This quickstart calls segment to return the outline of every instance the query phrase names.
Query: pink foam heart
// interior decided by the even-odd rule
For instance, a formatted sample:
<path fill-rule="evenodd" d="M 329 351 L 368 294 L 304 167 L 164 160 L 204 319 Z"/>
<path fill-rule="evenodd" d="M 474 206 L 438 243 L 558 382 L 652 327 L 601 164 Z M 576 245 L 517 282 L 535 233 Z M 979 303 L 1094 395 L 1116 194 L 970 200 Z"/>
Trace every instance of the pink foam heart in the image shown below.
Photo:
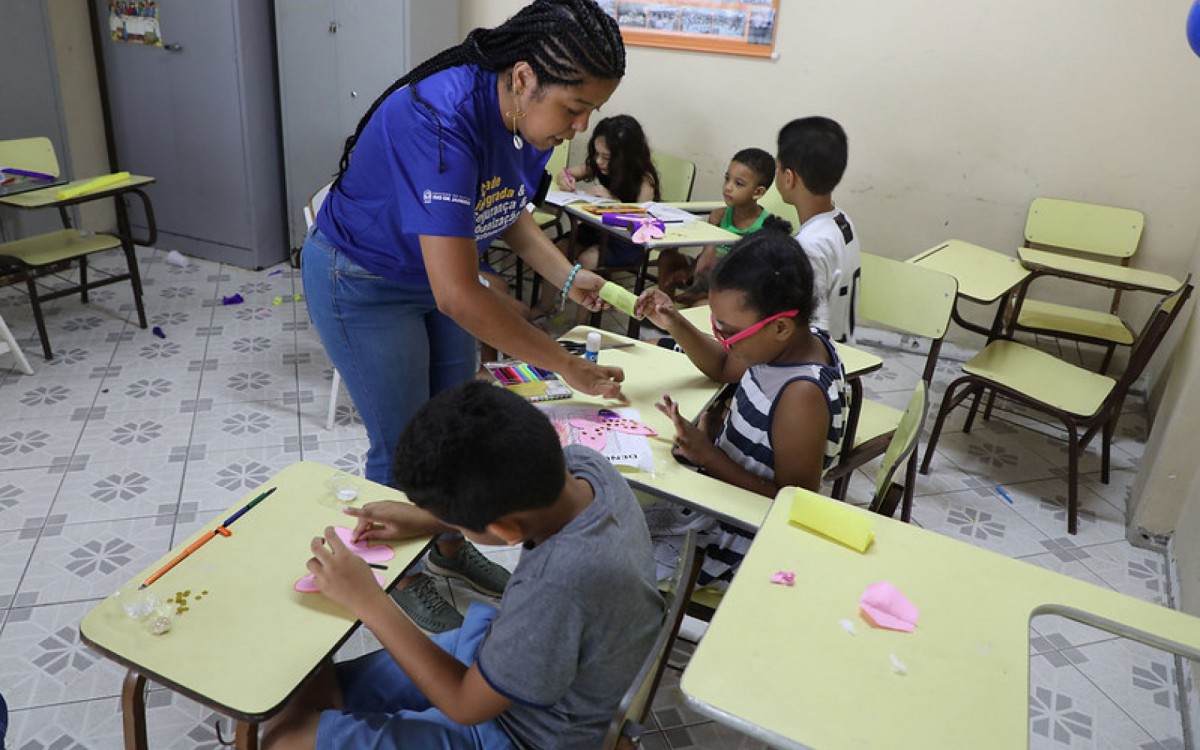
<path fill-rule="evenodd" d="M 387 545 L 360 541 L 356 542 L 352 541 L 353 530 L 347 527 L 338 526 L 333 530 L 349 550 L 369 563 L 381 563 L 389 561 L 395 557 L 395 551 Z"/>

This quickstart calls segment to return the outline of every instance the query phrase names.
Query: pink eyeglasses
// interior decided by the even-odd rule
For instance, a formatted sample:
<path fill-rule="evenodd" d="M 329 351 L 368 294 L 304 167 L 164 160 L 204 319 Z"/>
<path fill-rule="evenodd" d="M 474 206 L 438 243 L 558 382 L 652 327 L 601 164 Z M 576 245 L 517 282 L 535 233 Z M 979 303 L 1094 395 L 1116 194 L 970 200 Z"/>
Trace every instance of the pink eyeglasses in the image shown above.
<path fill-rule="evenodd" d="M 748 327 L 737 333 L 727 336 L 719 329 L 715 316 L 710 314 L 710 320 L 714 336 L 726 351 L 730 353 L 732 345 L 753 335 L 770 323 L 777 320 L 797 316 L 800 311 L 792 309 L 770 316 Z"/>

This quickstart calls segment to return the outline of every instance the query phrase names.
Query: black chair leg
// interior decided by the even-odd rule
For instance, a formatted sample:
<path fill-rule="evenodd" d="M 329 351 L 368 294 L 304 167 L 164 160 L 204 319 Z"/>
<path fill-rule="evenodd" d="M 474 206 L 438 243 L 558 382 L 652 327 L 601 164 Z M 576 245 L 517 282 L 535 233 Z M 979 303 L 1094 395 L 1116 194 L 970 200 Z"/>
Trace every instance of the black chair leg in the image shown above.
<path fill-rule="evenodd" d="M 1068 437 L 1068 480 L 1069 484 L 1068 493 L 1068 533 L 1074 536 L 1077 532 L 1078 522 L 1078 477 L 1079 439 L 1073 424 L 1067 423 Z"/>
<path fill-rule="evenodd" d="M 36 325 L 43 350 L 44 356 L 47 361 L 52 360 L 53 356 L 43 314 L 41 308 L 33 273 L 31 269 L 25 269 L 25 278 Z"/>
<path fill-rule="evenodd" d="M 135 251 L 131 241 L 123 244 L 130 279 L 134 294 L 134 300 L 141 330 L 147 328 L 147 322 L 143 299 L 143 289 Z"/>
<path fill-rule="evenodd" d="M 945 392 L 926 450 L 920 469 L 921 474 L 928 474 L 933 454 L 946 418 L 951 410 L 971 392 L 973 388 L 964 388 L 960 390 L 960 386 L 971 385 L 972 377 L 966 376 L 952 382 Z"/>
<path fill-rule="evenodd" d="M 88 303 L 88 289 L 87 284 L 88 268 L 87 255 L 78 257 L 79 264 L 80 288 L 80 294 L 81 302 L 85 304 Z"/>

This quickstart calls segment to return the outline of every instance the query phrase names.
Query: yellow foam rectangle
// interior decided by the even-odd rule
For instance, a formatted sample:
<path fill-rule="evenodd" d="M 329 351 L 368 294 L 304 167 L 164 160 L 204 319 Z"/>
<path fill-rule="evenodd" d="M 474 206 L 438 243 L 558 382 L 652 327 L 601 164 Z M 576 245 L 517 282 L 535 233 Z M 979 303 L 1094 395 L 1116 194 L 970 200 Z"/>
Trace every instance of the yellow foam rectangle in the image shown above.
<path fill-rule="evenodd" d="M 56 200 L 67 200 L 84 194 L 101 190 L 129 179 L 131 174 L 127 171 L 123 171 L 108 175 L 100 176 L 79 185 L 61 190 L 56 193 Z"/>
<path fill-rule="evenodd" d="M 861 553 L 866 551 L 874 540 L 873 519 L 838 501 L 805 493 L 797 493 L 793 500 L 789 517 L 791 523 L 836 541 Z"/>
<path fill-rule="evenodd" d="M 602 286 L 599 292 L 600 298 L 631 317 L 635 317 L 635 306 L 638 298 L 632 292 L 613 282 L 609 281 Z"/>

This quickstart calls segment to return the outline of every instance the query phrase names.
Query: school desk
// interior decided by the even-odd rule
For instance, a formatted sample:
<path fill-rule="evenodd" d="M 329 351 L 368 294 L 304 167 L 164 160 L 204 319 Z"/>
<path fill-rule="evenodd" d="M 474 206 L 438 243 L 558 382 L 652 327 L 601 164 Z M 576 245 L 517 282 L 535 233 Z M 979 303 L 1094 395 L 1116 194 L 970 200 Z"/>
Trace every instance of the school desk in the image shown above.
<path fill-rule="evenodd" d="M 1018 248 L 1018 256 L 1022 266 L 1035 274 L 1057 276 L 1121 290 L 1140 291 L 1167 294 L 1179 288 L 1182 282 L 1168 275 L 1120 265 L 1073 257 L 1062 254 L 1030 248 Z"/>
<path fill-rule="evenodd" d="M 702 713 L 776 747 L 839 750 L 958 748 L 1009 750 L 1028 746 L 1029 622 L 1034 615 L 1059 615 L 1193 659 L 1200 658 L 1200 619 L 1193 617 L 850 506 L 837 504 L 856 516 L 870 516 L 876 539 L 863 555 L 788 522 L 794 496 L 825 505 L 837 502 L 793 487 L 781 491 L 683 675 L 681 687 L 690 705 Z M 868 584 L 890 582 L 920 610 L 913 633 L 874 629 L 859 615 L 859 599 Z M 769 583 L 777 571 L 795 572 L 794 587 Z M 902 675 L 892 663 L 893 655 L 905 669 Z M 853 635 L 839 623 L 844 620 L 853 624 Z"/>
<path fill-rule="evenodd" d="M 257 748 L 257 724 L 279 711 L 292 693 L 358 626 L 352 614 L 317 593 L 301 594 L 292 587 L 306 573 L 311 541 L 329 525 L 353 526 L 328 484 L 336 469 L 311 462 L 300 462 L 286 468 L 232 504 L 231 508 L 131 580 L 133 587 L 267 488 L 277 490 L 229 526 L 232 536 L 213 538 L 147 588 L 162 599 L 186 601 L 187 610 L 176 615 L 170 631 L 155 636 L 125 615 L 116 595 L 99 602 L 83 619 L 79 629 L 85 643 L 128 669 L 121 696 L 126 750 L 146 749 L 145 686 L 149 679 L 237 720 L 237 747 Z M 397 555 L 379 572 L 390 586 L 425 549 L 428 538 L 391 544 Z M 405 500 L 401 492 L 355 477 L 359 492 L 354 505 L 377 500 Z"/>
<path fill-rule="evenodd" d="M 963 328 L 987 336 L 989 341 L 999 334 L 1009 299 L 1015 288 L 1023 282 L 1030 273 L 1015 257 L 952 238 L 910 258 L 907 262 L 949 274 L 958 281 L 958 293 L 951 317 Z M 958 310 L 957 299 L 966 299 L 977 304 L 988 305 L 999 302 L 991 328 L 985 328 L 964 319 Z"/>
<path fill-rule="evenodd" d="M 738 241 L 739 236 L 702 220 L 665 224 L 664 237 L 644 242 L 640 265 L 636 273 L 634 293 L 639 294 L 645 288 L 652 252 L 669 248 L 696 247 L 711 245 L 727 245 Z M 583 203 L 572 203 L 563 207 L 574 228 L 580 222 L 584 222 L 613 237 L 629 241 L 633 232 L 621 227 L 604 224 L 601 216 L 586 210 L 589 206 Z M 638 320 L 631 318 L 627 332 L 629 336 L 636 336 L 640 324 Z M 569 253 L 571 258 L 581 250 L 576 244 L 576 233 L 572 232 Z M 593 324 L 598 323 L 598 317 L 593 317 Z"/>
<path fill-rule="evenodd" d="M 655 408 L 665 392 L 679 404 L 681 413 L 690 419 L 695 419 L 724 386 L 703 375 L 684 354 L 602 330 L 600 364 L 622 367 L 625 377 L 622 390 L 643 421 L 657 431 L 658 438 L 648 438 L 654 462 L 654 472 L 644 472 L 624 467 L 618 467 L 627 480 L 640 490 L 709 513 L 740 527 L 753 530 L 759 526 L 772 501 L 767 497 L 741 489 L 680 464 L 671 454 L 674 426 L 670 419 Z M 578 394 L 571 399 L 547 403 L 613 406 L 600 398 Z M 564 334 L 563 340 L 582 342 L 593 328 L 581 325 Z M 604 348 L 615 344 L 629 344 L 620 348 Z M 864 359 L 872 356 L 863 352 Z"/>

